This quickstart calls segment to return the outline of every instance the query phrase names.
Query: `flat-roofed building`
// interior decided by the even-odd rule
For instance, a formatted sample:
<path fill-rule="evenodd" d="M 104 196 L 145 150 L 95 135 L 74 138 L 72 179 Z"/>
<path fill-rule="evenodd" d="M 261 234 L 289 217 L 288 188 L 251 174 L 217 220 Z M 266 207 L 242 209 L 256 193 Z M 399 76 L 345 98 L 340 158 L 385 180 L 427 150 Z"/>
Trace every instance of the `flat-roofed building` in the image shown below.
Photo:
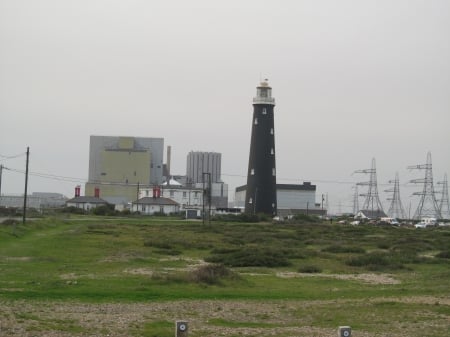
<path fill-rule="evenodd" d="M 324 215 L 326 211 L 321 204 L 316 202 L 316 185 L 312 185 L 309 181 L 302 184 L 276 184 L 277 210 L 277 214 L 283 216 L 299 214 L 311 214 Z M 246 193 L 247 187 L 245 185 L 236 188 L 235 193 L 235 207 L 245 207 Z M 256 194 L 256 204 L 258 201 L 258 197 Z"/>
<path fill-rule="evenodd" d="M 121 200 L 124 202 L 130 202 L 136 200 L 139 185 L 157 185 L 162 183 L 163 177 L 163 150 L 164 142 L 163 138 L 126 137 L 112 136 L 91 136 L 90 141 L 89 164 L 89 172 L 88 181 L 85 187 L 85 195 L 99 197 L 109 202 L 116 203 L 115 200 Z"/>

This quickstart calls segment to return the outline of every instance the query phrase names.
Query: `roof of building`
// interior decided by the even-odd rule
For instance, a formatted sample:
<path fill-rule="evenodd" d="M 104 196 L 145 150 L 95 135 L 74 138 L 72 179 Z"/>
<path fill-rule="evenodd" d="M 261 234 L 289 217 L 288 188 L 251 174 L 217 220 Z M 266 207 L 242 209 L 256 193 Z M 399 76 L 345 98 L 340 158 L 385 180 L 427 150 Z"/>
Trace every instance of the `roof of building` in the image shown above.
<path fill-rule="evenodd" d="M 288 190 L 307 191 L 315 191 L 316 189 L 316 185 L 313 185 L 309 182 L 305 182 L 302 184 L 276 184 L 276 189 L 279 190 Z M 247 185 L 243 185 L 236 188 L 236 192 L 246 191 Z"/>
<path fill-rule="evenodd" d="M 387 216 L 383 210 L 361 210 L 357 213 L 357 217 L 365 217 L 370 219 L 374 219 L 378 218 L 385 217 Z"/>
<path fill-rule="evenodd" d="M 150 197 L 144 197 L 132 203 L 134 204 L 138 204 L 157 205 L 178 205 L 180 204 L 171 199 L 163 197 L 156 198 Z"/>
<path fill-rule="evenodd" d="M 182 184 L 177 181 L 172 177 L 167 183 L 167 181 L 162 184 L 163 185 L 168 186 L 166 185 L 173 186 L 181 186 Z"/>
<path fill-rule="evenodd" d="M 108 204 L 108 202 L 100 198 L 89 196 L 78 196 L 80 197 L 75 197 L 66 201 L 66 203 L 81 203 L 100 204 Z"/>

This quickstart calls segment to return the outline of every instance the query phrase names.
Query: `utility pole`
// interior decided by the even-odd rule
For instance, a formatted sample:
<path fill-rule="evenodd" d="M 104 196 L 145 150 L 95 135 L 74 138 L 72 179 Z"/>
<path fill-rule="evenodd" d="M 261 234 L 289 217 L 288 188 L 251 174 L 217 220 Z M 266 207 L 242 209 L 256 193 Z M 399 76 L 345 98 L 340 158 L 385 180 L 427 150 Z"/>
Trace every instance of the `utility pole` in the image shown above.
<path fill-rule="evenodd" d="M 23 224 L 25 224 L 26 219 L 26 215 L 27 197 L 28 177 L 29 161 L 29 147 L 27 147 L 26 158 L 26 164 L 25 183 L 24 199 L 23 212 Z"/>
<path fill-rule="evenodd" d="M 321 203 L 322 215 L 321 213 L 322 218 L 324 214 L 324 203 L 325 199 L 324 198 L 324 194 L 322 194 Z"/>
<path fill-rule="evenodd" d="M 2 177 L 3 165 L 0 165 L 0 202 L 1 200 L 1 191 Z"/>
<path fill-rule="evenodd" d="M 140 185 L 138 181 L 137 183 L 137 190 L 136 194 L 137 192 L 136 197 L 136 201 L 139 200 L 139 193 Z"/>
<path fill-rule="evenodd" d="M 202 173 L 203 187 L 203 224 L 205 224 L 206 218 L 205 198 L 207 199 L 208 205 L 208 222 L 210 225 L 211 209 L 211 174 L 208 172 L 204 172 Z"/>

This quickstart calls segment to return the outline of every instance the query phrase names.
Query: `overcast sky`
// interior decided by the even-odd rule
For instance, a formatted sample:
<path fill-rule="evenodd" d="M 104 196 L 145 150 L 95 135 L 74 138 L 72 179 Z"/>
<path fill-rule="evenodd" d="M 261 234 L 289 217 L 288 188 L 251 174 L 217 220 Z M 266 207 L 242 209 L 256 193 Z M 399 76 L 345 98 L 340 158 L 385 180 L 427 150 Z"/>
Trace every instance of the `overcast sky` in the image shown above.
<path fill-rule="evenodd" d="M 74 186 L 88 179 L 89 135 L 164 137 L 165 146 L 172 145 L 172 173 L 186 174 L 186 155 L 190 150 L 222 152 L 222 178 L 232 189 L 246 183 L 253 100 L 260 79 L 268 78 L 276 101 L 275 120 L 277 179 L 278 183 L 300 183 L 308 180 L 317 185 L 318 203 L 322 193 L 328 194 L 331 210 L 352 211 L 352 182 L 369 180 L 368 176 L 351 174 L 356 170 L 370 168 L 372 158 L 376 158 L 380 196 L 386 211 L 389 205 L 384 184 L 399 172 L 404 206 L 418 202 L 411 194 L 422 189 L 405 182 L 424 176 L 424 171 L 408 171 L 406 166 L 425 163 L 427 152 L 431 150 L 435 181 L 442 180 L 445 173 L 450 171 L 450 0 L 244 0 L 175 0 L 169 1 L 131 0 L 0 0 L 0 164 L 15 170 L 25 170 L 25 156 L 13 157 L 24 153 L 30 147 L 30 171 L 29 192 L 46 191 L 73 195 Z M 3 169 L 2 194 L 22 194 L 24 190 L 24 173 Z M 39 173 L 76 178 L 73 182 L 42 178 Z"/>

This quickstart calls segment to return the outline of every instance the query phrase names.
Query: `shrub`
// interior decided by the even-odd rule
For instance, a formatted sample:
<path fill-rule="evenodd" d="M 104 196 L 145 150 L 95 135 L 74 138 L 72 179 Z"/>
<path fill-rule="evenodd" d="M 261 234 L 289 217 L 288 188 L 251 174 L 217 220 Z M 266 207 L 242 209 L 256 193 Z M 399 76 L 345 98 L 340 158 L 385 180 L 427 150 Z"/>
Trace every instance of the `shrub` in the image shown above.
<path fill-rule="evenodd" d="M 62 214 L 63 213 L 78 214 L 83 214 L 86 212 L 82 209 L 74 206 L 68 206 L 70 207 L 65 207 L 61 209 Z"/>
<path fill-rule="evenodd" d="M 129 209 L 124 209 L 120 212 L 121 214 L 126 216 L 131 215 L 131 210 Z"/>
<path fill-rule="evenodd" d="M 223 279 L 234 279 L 238 278 L 238 275 L 227 268 L 222 264 L 210 264 L 201 266 L 189 273 L 189 279 L 193 282 L 197 283 L 216 284 L 220 284 Z"/>
<path fill-rule="evenodd" d="M 107 216 L 116 215 L 116 213 L 114 209 L 114 205 L 107 204 L 109 205 L 103 205 L 93 208 L 91 212 L 95 215 Z"/>
<path fill-rule="evenodd" d="M 321 219 L 319 217 L 315 216 L 308 215 L 304 214 L 296 214 L 293 218 L 293 222 L 298 223 L 317 223 L 321 222 Z"/>
<path fill-rule="evenodd" d="M 144 246 L 149 247 L 153 247 L 161 249 L 173 249 L 173 246 L 168 241 L 163 239 L 164 240 L 147 240 L 144 242 Z"/>
<path fill-rule="evenodd" d="M 6 207 L 2 206 L 4 207 L 0 207 L 0 215 L 3 216 L 14 216 L 20 213 L 20 209 L 15 207 Z"/>
<path fill-rule="evenodd" d="M 377 245 L 378 248 L 381 249 L 388 249 L 390 248 L 390 244 L 386 242 L 379 242 Z"/>
<path fill-rule="evenodd" d="M 182 253 L 181 251 L 174 249 L 158 249 L 153 252 L 160 255 L 165 255 L 174 256 L 181 255 Z"/>
<path fill-rule="evenodd" d="M 364 254 L 366 255 L 355 256 L 348 259 L 345 263 L 350 266 L 359 267 L 363 267 L 369 270 L 376 271 L 385 269 L 390 270 L 400 269 L 404 269 L 404 267 L 397 256 L 379 252 L 373 252 L 375 253 Z"/>
<path fill-rule="evenodd" d="M 441 252 L 436 255 L 436 257 L 441 258 L 450 259 L 450 251 L 443 251 Z"/>
<path fill-rule="evenodd" d="M 322 271 L 323 270 L 319 267 L 314 265 L 304 265 L 306 266 L 301 266 L 298 271 L 301 273 L 321 273 Z"/>
<path fill-rule="evenodd" d="M 322 249 L 323 252 L 338 253 L 365 253 L 365 250 L 361 247 L 351 246 L 347 246 L 335 244 Z"/>
<path fill-rule="evenodd" d="M 12 226 L 17 225 L 21 222 L 17 221 L 19 220 L 13 219 L 8 218 L 8 219 L 3 220 L 2 224 L 8 226 Z"/>
<path fill-rule="evenodd" d="M 219 254 L 211 256 L 205 259 L 207 262 L 216 263 L 221 263 L 227 266 L 236 267 L 276 267 L 289 266 L 290 262 L 284 254 L 278 250 L 268 248 L 250 247 L 245 247 L 245 248 L 223 254 Z"/>

